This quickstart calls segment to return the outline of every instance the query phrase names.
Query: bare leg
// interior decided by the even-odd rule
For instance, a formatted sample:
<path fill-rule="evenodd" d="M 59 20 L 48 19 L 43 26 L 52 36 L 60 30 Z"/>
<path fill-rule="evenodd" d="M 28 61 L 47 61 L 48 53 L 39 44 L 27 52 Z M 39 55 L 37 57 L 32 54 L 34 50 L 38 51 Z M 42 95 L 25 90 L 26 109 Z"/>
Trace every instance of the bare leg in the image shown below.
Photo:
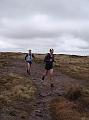
<path fill-rule="evenodd" d="M 31 64 L 29 62 L 27 65 L 27 71 L 30 75 L 31 69 Z"/>
<path fill-rule="evenodd" d="M 50 79 L 51 87 L 54 87 L 53 82 L 53 69 L 50 69 L 49 74 Z"/>
<path fill-rule="evenodd" d="M 45 70 L 44 74 L 42 78 L 42 80 L 44 80 L 48 73 L 48 70 Z"/>

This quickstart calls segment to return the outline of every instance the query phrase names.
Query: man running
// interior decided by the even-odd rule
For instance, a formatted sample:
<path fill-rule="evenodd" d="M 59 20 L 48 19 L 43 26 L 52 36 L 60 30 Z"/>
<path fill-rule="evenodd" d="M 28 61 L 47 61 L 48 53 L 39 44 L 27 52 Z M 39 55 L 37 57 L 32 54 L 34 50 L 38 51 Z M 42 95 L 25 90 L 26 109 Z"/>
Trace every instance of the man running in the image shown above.
<path fill-rule="evenodd" d="M 26 54 L 25 59 L 27 63 L 27 72 L 30 76 L 31 72 L 31 68 L 33 57 L 35 60 L 34 54 L 32 54 L 31 50 L 28 51 L 30 52 Z"/>
<path fill-rule="evenodd" d="M 52 82 L 53 72 L 53 67 L 54 57 L 54 53 L 53 55 L 54 50 L 52 49 L 50 49 L 50 53 L 49 53 L 46 55 L 44 60 L 45 64 L 45 72 L 42 78 L 43 81 L 48 74 L 49 74 L 51 85 L 51 87 L 55 87 L 54 86 Z"/>

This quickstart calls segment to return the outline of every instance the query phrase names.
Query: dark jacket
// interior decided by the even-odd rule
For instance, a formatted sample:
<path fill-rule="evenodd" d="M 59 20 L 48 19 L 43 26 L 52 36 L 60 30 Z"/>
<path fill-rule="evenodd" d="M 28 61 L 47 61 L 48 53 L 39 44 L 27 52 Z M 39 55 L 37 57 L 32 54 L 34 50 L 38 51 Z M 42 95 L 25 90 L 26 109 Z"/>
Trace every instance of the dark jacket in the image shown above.
<path fill-rule="evenodd" d="M 49 52 L 45 57 L 44 60 L 44 62 L 49 63 L 53 63 L 54 61 L 54 54 L 51 56 Z"/>

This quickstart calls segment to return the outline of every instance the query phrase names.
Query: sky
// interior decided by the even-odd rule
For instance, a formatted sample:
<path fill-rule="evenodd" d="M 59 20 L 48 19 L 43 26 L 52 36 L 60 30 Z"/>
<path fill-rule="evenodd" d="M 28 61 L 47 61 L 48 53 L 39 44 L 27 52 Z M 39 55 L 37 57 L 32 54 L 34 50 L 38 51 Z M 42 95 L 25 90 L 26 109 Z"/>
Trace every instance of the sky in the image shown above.
<path fill-rule="evenodd" d="M 0 52 L 4 51 L 21 52 L 26 52 L 30 49 L 32 49 L 32 52 L 40 53 L 44 53 L 48 52 L 50 48 L 54 48 L 55 53 L 73 54 L 84 55 L 89 55 L 89 0 L 0 0 Z"/>

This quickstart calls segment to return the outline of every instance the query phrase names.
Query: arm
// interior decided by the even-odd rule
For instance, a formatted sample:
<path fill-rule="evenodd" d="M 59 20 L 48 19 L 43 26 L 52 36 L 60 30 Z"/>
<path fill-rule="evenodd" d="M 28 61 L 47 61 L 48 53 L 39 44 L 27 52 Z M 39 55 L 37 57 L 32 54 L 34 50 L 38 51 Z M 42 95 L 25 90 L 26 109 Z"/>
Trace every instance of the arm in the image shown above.
<path fill-rule="evenodd" d="M 34 60 L 35 58 L 34 54 L 33 53 L 32 56 Z"/>
<path fill-rule="evenodd" d="M 44 62 L 46 62 L 46 57 L 45 55 Z"/>
<path fill-rule="evenodd" d="M 26 54 L 25 59 L 26 61 L 26 59 L 28 55 L 29 54 Z"/>
<path fill-rule="evenodd" d="M 49 54 L 47 54 L 44 59 L 44 62 L 49 62 L 50 61 L 49 56 Z"/>

